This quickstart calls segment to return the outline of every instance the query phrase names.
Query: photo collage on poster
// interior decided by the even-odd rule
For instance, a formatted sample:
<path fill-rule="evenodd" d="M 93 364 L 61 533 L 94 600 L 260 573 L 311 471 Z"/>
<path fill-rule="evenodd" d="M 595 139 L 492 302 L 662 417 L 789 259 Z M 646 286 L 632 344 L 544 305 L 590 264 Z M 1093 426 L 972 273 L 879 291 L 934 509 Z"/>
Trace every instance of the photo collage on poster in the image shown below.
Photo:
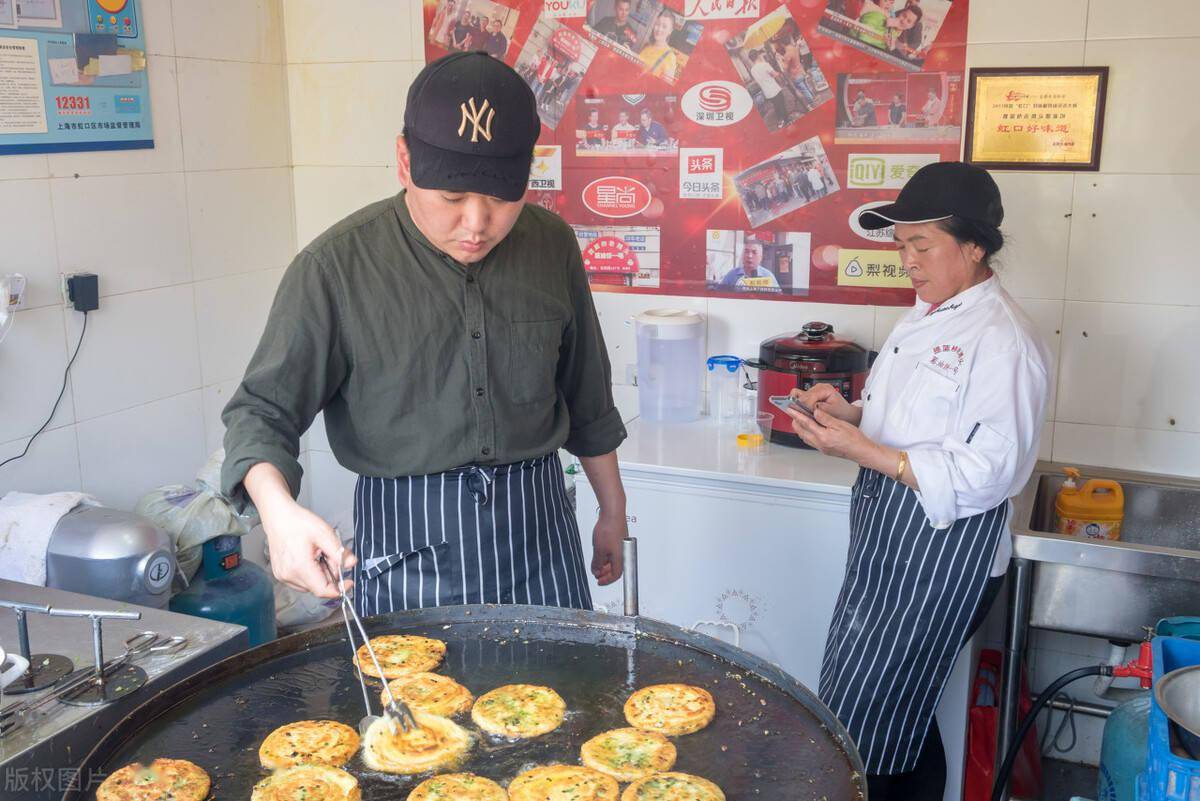
<path fill-rule="evenodd" d="M 890 231 L 865 231 L 856 222 L 861 209 L 889 201 L 921 165 L 957 158 L 963 120 L 967 0 L 798 0 L 731 3 L 659 0 L 425 0 L 426 58 L 432 61 L 448 52 L 482 50 L 510 64 L 532 89 L 543 126 L 533 162 L 527 199 L 562 216 L 574 228 L 589 281 L 596 290 L 904 305 L 912 302 L 911 284 L 845 271 L 853 256 L 893 250 Z"/>

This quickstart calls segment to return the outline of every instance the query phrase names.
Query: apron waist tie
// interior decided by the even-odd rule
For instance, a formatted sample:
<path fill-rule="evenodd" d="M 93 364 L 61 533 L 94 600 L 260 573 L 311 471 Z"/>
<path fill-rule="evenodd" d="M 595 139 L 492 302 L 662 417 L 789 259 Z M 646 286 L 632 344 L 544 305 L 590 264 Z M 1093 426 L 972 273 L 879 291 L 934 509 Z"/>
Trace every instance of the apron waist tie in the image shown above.
<path fill-rule="evenodd" d="M 472 465 L 465 469 L 466 485 L 477 505 L 483 506 L 487 504 L 490 498 L 492 482 L 494 482 L 495 468 L 484 466 Z"/>

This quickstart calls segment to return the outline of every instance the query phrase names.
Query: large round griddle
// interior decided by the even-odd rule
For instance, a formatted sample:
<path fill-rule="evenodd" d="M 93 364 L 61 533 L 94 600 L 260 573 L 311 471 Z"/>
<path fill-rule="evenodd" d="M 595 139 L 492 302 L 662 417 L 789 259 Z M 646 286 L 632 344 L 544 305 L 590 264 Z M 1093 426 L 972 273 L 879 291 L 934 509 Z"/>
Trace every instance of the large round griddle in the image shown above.
<path fill-rule="evenodd" d="M 479 735 L 478 744 L 461 768 L 506 784 L 527 768 L 550 763 L 579 764 L 579 746 L 597 733 L 626 726 L 622 705 L 633 689 L 657 683 L 682 682 L 703 686 L 713 693 L 719 710 L 712 724 L 701 732 L 677 738 L 677 770 L 699 774 L 719 784 L 731 801 L 862 801 L 866 796 L 862 762 L 842 726 L 812 693 L 777 667 L 723 642 L 650 619 L 553 608 L 522 606 L 459 606 L 382 615 L 364 621 L 370 634 L 405 633 L 435 637 L 448 643 L 447 659 L 439 671 L 461 682 L 477 695 L 509 682 L 543 684 L 555 688 L 567 702 L 567 719 L 557 731 L 533 740 L 505 741 L 481 733 L 466 715 L 458 721 Z M 258 746 L 275 727 L 301 719 L 336 719 L 355 727 L 363 713 L 361 693 L 340 619 L 322 628 L 285 637 L 229 658 L 151 697 L 103 738 L 81 764 L 81 776 L 99 778 L 129 763 L 164 757 L 188 759 L 204 768 L 213 778 L 213 799 L 249 800 L 253 785 L 266 775 L 258 763 Z M 424 776 L 402 777 L 370 771 L 357 756 L 345 767 L 359 778 L 364 800 L 403 799 Z M 63 801 L 92 798 L 95 787 L 68 790 Z M 373 707 L 378 711 L 379 682 L 371 680 Z"/>

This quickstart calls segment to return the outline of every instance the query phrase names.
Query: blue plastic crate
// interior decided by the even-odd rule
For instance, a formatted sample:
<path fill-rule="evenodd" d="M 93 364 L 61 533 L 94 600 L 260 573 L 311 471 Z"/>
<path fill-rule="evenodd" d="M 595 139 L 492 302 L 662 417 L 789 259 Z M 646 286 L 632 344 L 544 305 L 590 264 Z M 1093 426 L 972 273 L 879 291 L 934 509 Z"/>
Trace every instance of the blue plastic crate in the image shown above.
<path fill-rule="evenodd" d="M 1140 796 L 1143 801 L 1200 801 L 1200 762 L 1175 755 L 1171 752 L 1168 719 L 1156 701 L 1152 699 L 1149 722 L 1147 766 L 1139 781 Z M 1155 683 L 1164 675 L 1182 667 L 1200 664 L 1200 641 L 1179 637 L 1156 637 L 1153 641 L 1153 679 Z"/>

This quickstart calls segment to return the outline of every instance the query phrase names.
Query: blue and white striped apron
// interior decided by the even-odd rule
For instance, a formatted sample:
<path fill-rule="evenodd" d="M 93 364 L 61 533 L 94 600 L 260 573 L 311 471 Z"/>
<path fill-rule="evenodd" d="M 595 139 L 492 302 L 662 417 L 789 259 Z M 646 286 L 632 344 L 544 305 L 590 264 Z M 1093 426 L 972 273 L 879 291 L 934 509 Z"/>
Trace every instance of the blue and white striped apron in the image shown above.
<path fill-rule="evenodd" d="M 501 466 L 470 466 L 432 475 L 393 478 L 359 477 L 356 487 L 354 510 L 357 563 L 354 573 L 356 608 L 361 616 L 432 606 L 483 603 L 517 603 L 592 609 L 577 521 L 565 490 L 561 462 L 556 454 Z"/>
<path fill-rule="evenodd" d="M 949 529 L 937 530 L 930 526 L 914 490 L 881 473 L 862 468 L 852 491 L 850 539 L 846 572 L 827 637 L 818 694 L 845 727 L 858 748 L 869 775 L 890 775 L 913 770 L 952 668 L 989 579 L 1000 537 L 1007 533 L 1008 500 L 986 512 L 956 521 Z"/>

